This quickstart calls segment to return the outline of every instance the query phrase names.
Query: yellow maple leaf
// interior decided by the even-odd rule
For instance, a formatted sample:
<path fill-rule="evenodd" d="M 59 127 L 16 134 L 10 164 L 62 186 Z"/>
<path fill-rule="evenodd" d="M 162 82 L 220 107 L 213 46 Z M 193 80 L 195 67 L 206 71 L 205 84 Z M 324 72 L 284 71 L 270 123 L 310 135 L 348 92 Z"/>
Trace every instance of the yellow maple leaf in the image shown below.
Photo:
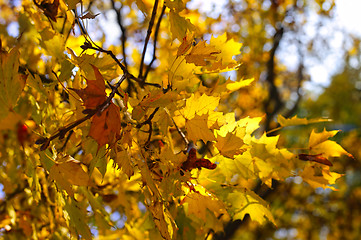
<path fill-rule="evenodd" d="M 325 129 L 320 133 L 316 133 L 313 129 L 312 131 L 309 140 L 309 149 L 313 152 L 318 154 L 322 154 L 323 157 L 338 157 L 342 155 L 343 154 L 353 158 L 354 157 L 350 154 L 338 144 L 333 141 L 327 139 L 334 136 L 340 131 L 336 130 L 332 131 L 328 131 Z"/>
<path fill-rule="evenodd" d="M 209 94 L 209 95 L 225 97 L 225 96 L 242 88 L 245 87 L 249 86 L 254 80 L 254 78 L 248 79 L 241 79 L 236 81 L 232 81 L 229 77 L 226 82 L 219 84 L 219 82 L 218 82 L 212 87 L 211 88 L 203 86 L 203 85 L 199 87 L 199 92 L 203 92 Z"/>
<path fill-rule="evenodd" d="M 204 114 L 200 116 L 196 113 L 195 117 L 190 120 L 186 120 L 185 125 L 187 132 L 188 139 L 193 141 L 194 142 L 195 142 L 200 139 L 201 139 L 205 142 L 210 141 L 214 141 L 215 137 L 213 132 L 208 126 L 208 114 Z"/>
<path fill-rule="evenodd" d="M 232 57 L 241 53 L 240 48 L 241 50 L 242 44 L 242 43 L 235 42 L 233 39 L 227 40 L 227 33 L 224 33 L 224 34 L 217 37 L 212 36 L 210 40 L 210 46 L 212 46 L 219 50 L 221 52 L 216 56 L 217 60 L 222 60 L 222 63 L 225 64 L 234 63 L 235 61 Z"/>
<path fill-rule="evenodd" d="M 121 168 L 123 172 L 127 174 L 128 178 L 130 179 L 130 178 L 134 173 L 133 167 L 131 163 L 131 160 L 129 154 L 127 150 L 122 150 L 124 151 L 117 152 L 116 159 L 115 161 L 119 167 L 120 168 Z"/>
<path fill-rule="evenodd" d="M 179 15 L 176 11 L 172 10 L 170 10 L 169 14 L 170 28 L 170 29 L 172 36 L 173 41 L 176 38 L 181 41 L 185 35 L 189 32 L 192 32 L 196 30 L 196 28 L 190 21 L 190 20 L 183 17 Z"/>
<path fill-rule="evenodd" d="M 220 153 L 221 154 L 227 157 L 232 158 L 236 155 L 243 153 L 246 150 L 241 148 L 244 147 L 244 143 L 242 139 L 238 136 L 237 135 L 237 131 L 233 131 L 235 132 L 228 132 L 226 136 L 223 136 L 225 137 L 219 135 L 217 136 L 217 140 L 215 145 Z"/>
<path fill-rule="evenodd" d="M 153 216 L 154 222 L 160 232 L 161 235 L 164 239 L 169 240 L 173 239 L 173 236 L 177 227 L 176 228 L 176 224 L 168 210 L 164 207 L 164 204 L 159 201 L 154 201 L 151 205 L 147 206 Z"/>
<path fill-rule="evenodd" d="M 279 124 L 283 127 L 299 125 L 305 125 L 313 123 L 325 122 L 332 121 L 331 119 L 327 119 L 323 118 L 314 119 L 298 118 L 297 115 L 291 118 L 289 118 L 287 119 L 280 115 L 278 115 L 277 120 Z"/>
<path fill-rule="evenodd" d="M 229 194 L 227 200 L 231 205 L 231 210 L 233 213 L 233 218 L 242 220 L 246 214 L 250 215 L 251 220 L 256 221 L 261 224 L 265 223 L 268 218 L 272 223 L 276 225 L 275 221 L 270 211 L 266 202 L 259 196 L 252 191 L 245 188 L 239 191 L 235 192 Z"/>
<path fill-rule="evenodd" d="M 219 102 L 220 98 L 218 97 L 208 96 L 204 94 L 200 96 L 192 94 L 192 96 L 188 99 L 187 99 L 185 108 L 183 110 L 183 114 L 184 118 L 189 120 L 195 117 L 196 114 L 200 116 L 214 110 L 219 104 Z"/>
<path fill-rule="evenodd" d="M 208 45 L 206 45 L 206 41 L 202 41 L 192 48 L 192 50 L 185 57 L 186 62 L 189 63 L 193 63 L 197 66 L 206 66 L 210 60 L 216 60 L 216 55 L 220 53 L 220 51 L 213 47 Z"/>
<path fill-rule="evenodd" d="M 206 216 L 207 210 L 208 210 L 213 213 L 216 217 L 222 216 L 223 215 L 228 216 L 228 214 L 222 201 L 221 201 L 213 195 L 206 191 L 207 190 L 203 187 L 198 185 L 195 185 L 194 187 L 196 191 L 188 193 L 182 201 L 183 202 L 184 202 L 187 207 L 187 212 L 190 216 L 191 214 L 206 222 L 207 220 L 207 214 Z"/>
<path fill-rule="evenodd" d="M 315 167 L 313 166 L 306 166 L 300 175 L 304 181 L 308 183 L 311 187 L 315 188 L 319 188 L 320 187 L 325 189 L 328 188 L 335 191 L 338 190 L 334 187 L 329 185 L 335 184 L 335 181 L 344 175 L 336 173 L 335 172 L 331 172 L 329 171 L 329 167 L 324 167 L 322 171 L 322 176 L 317 174 L 316 175 Z"/>

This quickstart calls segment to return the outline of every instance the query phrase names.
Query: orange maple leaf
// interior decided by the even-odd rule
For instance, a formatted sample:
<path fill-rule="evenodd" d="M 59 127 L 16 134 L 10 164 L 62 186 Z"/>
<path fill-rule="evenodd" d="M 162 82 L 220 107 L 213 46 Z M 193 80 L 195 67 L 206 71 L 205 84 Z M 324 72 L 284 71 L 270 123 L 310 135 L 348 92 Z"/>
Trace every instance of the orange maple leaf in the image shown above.
<path fill-rule="evenodd" d="M 99 146 L 100 147 L 108 143 L 109 144 L 113 143 L 117 139 L 120 134 L 121 126 L 120 111 L 119 107 L 112 102 L 109 107 L 98 116 L 97 114 L 93 116 L 89 133 L 89 136 L 96 140 Z"/>
<path fill-rule="evenodd" d="M 95 109 L 105 101 L 107 97 L 105 91 L 106 87 L 105 86 L 104 80 L 98 69 L 98 68 L 93 65 L 91 65 L 93 68 L 96 80 L 90 80 L 86 79 L 87 83 L 87 87 L 84 89 L 70 89 L 74 91 L 78 94 L 78 95 L 83 100 L 85 108 L 88 109 Z"/>
<path fill-rule="evenodd" d="M 90 130 L 88 135 L 97 141 L 99 148 L 107 143 L 111 144 L 117 139 L 120 134 L 121 126 L 120 109 L 114 103 L 110 102 L 109 106 L 103 111 L 96 114 L 92 117 Z M 104 80 L 97 67 L 91 65 L 93 68 L 96 80 L 90 80 L 86 79 L 87 83 L 87 87 L 83 89 L 71 89 L 76 92 L 83 101 L 86 109 L 97 109 L 101 105 L 107 100 L 107 96 L 105 90 L 105 85 Z"/>

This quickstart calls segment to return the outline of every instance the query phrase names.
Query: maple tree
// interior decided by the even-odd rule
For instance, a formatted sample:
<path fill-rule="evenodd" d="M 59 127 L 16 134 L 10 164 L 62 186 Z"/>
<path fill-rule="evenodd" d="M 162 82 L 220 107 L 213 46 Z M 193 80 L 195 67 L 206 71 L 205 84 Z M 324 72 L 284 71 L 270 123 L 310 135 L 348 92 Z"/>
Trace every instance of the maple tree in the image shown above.
<path fill-rule="evenodd" d="M 271 134 L 282 129 L 300 125 L 327 122 L 327 119 L 286 118 L 279 115 L 277 121 L 280 126 L 270 129 L 270 121 L 280 108 L 271 109 L 266 103 L 267 117 L 255 113 L 250 117 L 236 114 L 234 106 L 242 96 L 235 100 L 233 96 L 258 88 L 254 78 L 243 79 L 242 60 L 248 57 L 241 54 L 242 44 L 230 33 L 207 35 L 212 32 L 201 24 L 200 13 L 187 9 L 185 1 L 111 1 L 111 10 L 115 12 L 122 35 L 120 45 L 109 45 L 104 38 L 96 39 L 88 28 L 95 27 L 100 14 L 91 11 L 109 11 L 103 2 L 70 0 L 38 1 L 23 0 L 19 6 L 5 6 L 1 16 L 7 23 L 16 22 L 19 28 L 19 35 L 13 38 L 8 31 L 0 31 L 1 48 L 0 85 L 1 174 L 0 179 L 5 197 L 1 201 L 1 226 L 3 233 L 15 238 L 56 238 L 79 237 L 90 239 L 95 235 L 100 238 L 201 239 L 221 236 L 225 225 L 248 217 L 255 223 L 264 224 L 268 221 L 277 226 L 278 221 L 265 201 L 255 189 L 258 184 L 272 189 L 275 183 L 298 177 L 311 187 L 336 190 L 335 183 L 343 174 L 332 171 L 333 159 L 342 155 L 352 156 L 332 139 L 338 130 L 309 131 L 308 144 L 296 143 L 288 149 L 279 143 L 280 136 Z M 280 27 L 275 37 L 274 52 L 279 44 L 278 37 L 283 34 Z M 274 7 L 286 11 L 287 5 L 272 3 Z M 237 72 L 235 79 L 222 74 L 229 71 Z M 260 130 L 262 119 L 265 123 L 267 132 Z M 276 86 L 270 76 L 271 90 Z"/>

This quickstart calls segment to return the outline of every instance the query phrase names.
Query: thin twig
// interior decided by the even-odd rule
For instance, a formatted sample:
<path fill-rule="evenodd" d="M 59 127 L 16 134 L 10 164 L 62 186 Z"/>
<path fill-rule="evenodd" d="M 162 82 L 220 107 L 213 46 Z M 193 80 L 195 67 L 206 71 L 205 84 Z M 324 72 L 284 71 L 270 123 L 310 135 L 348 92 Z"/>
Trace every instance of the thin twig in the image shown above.
<path fill-rule="evenodd" d="M 155 0 L 155 2 L 153 8 L 151 18 L 148 27 L 147 34 L 145 40 L 144 46 L 143 48 L 141 61 L 140 65 L 138 78 L 141 79 L 143 74 L 143 68 L 145 56 L 147 48 L 147 47 L 150 37 L 154 23 L 158 6 L 158 0 Z M 145 79 L 143 79 L 142 81 L 144 84 L 145 80 Z"/>
<path fill-rule="evenodd" d="M 145 81 L 147 77 L 153 63 L 156 59 L 156 51 L 157 41 L 158 39 L 160 26 L 163 16 L 165 12 L 166 6 L 164 5 L 161 12 L 160 16 L 159 16 L 157 24 L 155 30 L 153 45 L 153 56 L 151 61 L 148 66 L 147 65 L 146 71 L 143 78 L 143 81 Z"/>
<path fill-rule="evenodd" d="M 177 125 L 174 120 L 171 116 L 168 110 L 166 108 L 164 109 L 167 114 L 171 119 L 179 134 L 182 138 L 185 143 L 186 147 L 185 151 L 186 150 L 187 150 L 190 143 L 189 141 L 185 135 L 182 131 Z"/>
<path fill-rule="evenodd" d="M 122 70 L 127 79 L 130 79 L 142 84 L 147 85 L 153 86 L 158 88 L 162 88 L 161 87 L 160 85 L 156 83 L 152 83 L 142 82 L 141 80 L 130 73 L 128 71 L 125 67 L 116 57 L 113 52 L 109 50 L 105 50 L 100 47 L 94 47 L 90 45 L 82 45 L 81 47 L 84 49 L 92 49 L 101 52 L 105 53 L 111 56 L 113 59 L 118 65 Z"/>
<path fill-rule="evenodd" d="M 159 107 L 157 107 L 150 115 L 148 118 L 148 119 L 141 123 L 137 124 L 137 128 L 139 128 L 146 124 L 152 123 L 151 122 L 154 116 L 157 112 L 159 109 Z"/>

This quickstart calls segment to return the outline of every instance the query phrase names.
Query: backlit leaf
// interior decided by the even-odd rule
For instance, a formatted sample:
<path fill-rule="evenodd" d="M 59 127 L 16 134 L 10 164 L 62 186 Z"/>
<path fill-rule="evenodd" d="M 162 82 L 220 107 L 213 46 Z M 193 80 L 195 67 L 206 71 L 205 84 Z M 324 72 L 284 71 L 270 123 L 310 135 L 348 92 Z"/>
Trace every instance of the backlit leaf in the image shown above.
<path fill-rule="evenodd" d="M 279 124 L 283 127 L 299 125 L 305 125 L 315 123 L 324 122 L 328 122 L 333 120 L 330 119 L 321 119 L 323 118 L 318 119 L 314 119 L 298 118 L 297 115 L 291 118 L 287 119 L 280 115 L 278 115 L 277 120 Z"/>
<path fill-rule="evenodd" d="M 267 219 L 271 221 L 275 225 L 275 221 L 272 214 L 268 208 L 268 204 L 260 197 L 252 191 L 244 188 L 239 191 L 235 192 L 229 194 L 227 200 L 231 205 L 233 218 L 243 220 L 246 214 L 249 214 L 251 219 L 261 224 L 265 223 Z"/>
<path fill-rule="evenodd" d="M 187 135 L 189 139 L 195 142 L 200 139 L 206 142 L 209 141 L 214 141 L 215 139 L 214 135 L 211 129 L 210 130 L 207 123 L 208 121 L 208 114 L 204 114 L 200 116 L 196 114 L 195 117 L 190 120 L 186 120 L 185 127 L 187 131 Z"/>
<path fill-rule="evenodd" d="M 170 10 L 169 15 L 170 26 L 170 30 L 172 34 L 172 38 L 174 39 L 176 38 L 180 40 L 181 41 L 186 34 L 190 31 L 194 31 L 195 30 L 195 26 L 190 22 L 190 20 L 185 18 L 181 16 L 176 12 L 174 10 Z"/>
<path fill-rule="evenodd" d="M 191 50 L 185 57 L 187 63 L 193 63 L 197 66 L 206 66 L 210 60 L 214 60 L 216 59 L 216 55 L 220 53 L 220 51 L 213 47 L 209 46 L 206 45 L 206 41 L 201 41 L 195 46 L 191 49 Z"/>
<path fill-rule="evenodd" d="M 344 154 L 350 157 L 354 157 L 350 154 L 334 141 L 328 140 L 328 138 L 332 137 L 337 134 L 338 130 L 330 131 L 326 131 L 326 129 L 324 129 L 322 133 L 317 133 L 313 130 L 311 133 L 309 140 L 309 149 L 313 151 L 314 153 L 321 154 L 325 157 L 338 157 Z"/>

